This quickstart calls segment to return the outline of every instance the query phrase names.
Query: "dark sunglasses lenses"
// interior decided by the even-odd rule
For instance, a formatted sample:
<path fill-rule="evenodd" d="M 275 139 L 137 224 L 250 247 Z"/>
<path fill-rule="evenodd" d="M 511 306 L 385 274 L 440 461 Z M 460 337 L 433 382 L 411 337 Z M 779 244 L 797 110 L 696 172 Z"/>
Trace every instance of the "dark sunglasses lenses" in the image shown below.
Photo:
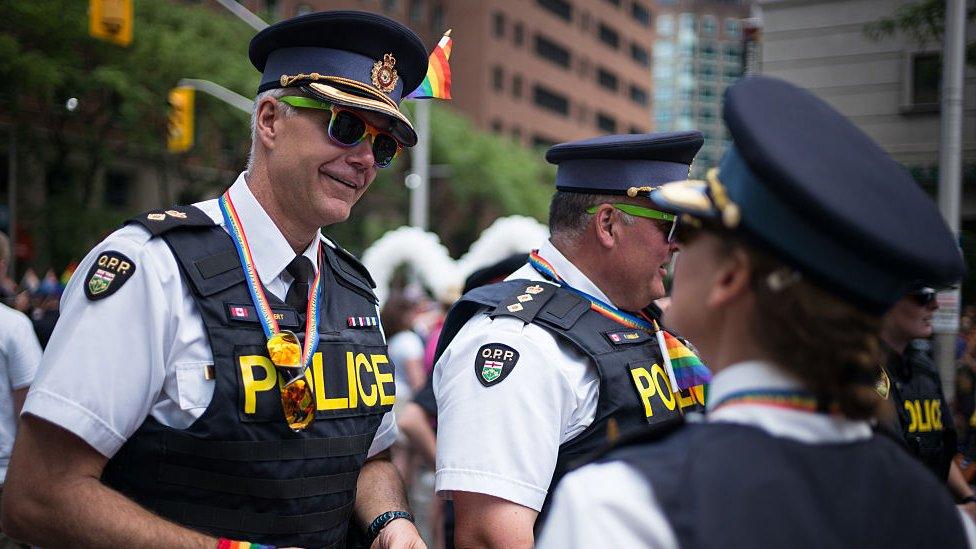
<path fill-rule="evenodd" d="M 937 293 L 931 289 L 926 289 L 911 294 L 912 299 L 920 306 L 928 306 L 936 300 Z"/>
<path fill-rule="evenodd" d="M 343 145 L 352 146 L 360 142 L 366 133 L 367 127 L 365 121 L 350 112 L 340 110 L 330 123 L 329 132 L 332 138 Z M 375 136 L 372 143 L 372 150 L 375 163 L 380 167 L 386 167 L 394 160 L 399 148 L 398 142 L 391 135 L 380 133 Z"/>

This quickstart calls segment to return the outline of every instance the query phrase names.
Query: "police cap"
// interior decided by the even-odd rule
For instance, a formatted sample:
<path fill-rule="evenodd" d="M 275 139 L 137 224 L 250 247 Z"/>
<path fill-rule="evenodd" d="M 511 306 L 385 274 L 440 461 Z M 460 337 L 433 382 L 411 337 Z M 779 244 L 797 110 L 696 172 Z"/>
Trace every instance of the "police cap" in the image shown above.
<path fill-rule="evenodd" d="M 726 90 L 723 116 L 733 142 L 716 170 L 711 170 L 706 181 L 685 181 L 668 184 L 650 193 L 651 199 L 662 209 L 714 221 L 730 230 L 740 231 L 823 286 L 873 312 L 882 312 L 916 284 L 945 285 L 960 279 L 964 270 L 960 249 L 936 207 L 911 176 L 878 145 L 843 116 L 809 92 L 779 79 L 757 76 L 744 78 Z"/>
<path fill-rule="evenodd" d="M 380 113 L 393 118 L 393 134 L 407 146 L 415 145 L 417 138 L 411 123 L 399 110 L 400 100 L 419 86 L 428 70 L 428 56 L 424 45 L 415 33 L 398 22 L 377 14 L 352 11 L 331 11 L 311 13 L 279 22 L 262 30 L 250 41 L 249 56 L 252 63 L 262 74 L 258 92 L 284 87 L 297 86 L 310 95 L 327 102 Z"/>
<path fill-rule="evenodd" d="M 611 135 L 558 144 L 548 150 L 545 157 L 548 162 L 558 165 L 555 187 L 560 191 L 595 194 L 625 195 L 631 187 L 654 187 L 666 182 L 687 178 L 692 161 L 703 143 L 702 133 L 694 131 L 664 133 Z"/>

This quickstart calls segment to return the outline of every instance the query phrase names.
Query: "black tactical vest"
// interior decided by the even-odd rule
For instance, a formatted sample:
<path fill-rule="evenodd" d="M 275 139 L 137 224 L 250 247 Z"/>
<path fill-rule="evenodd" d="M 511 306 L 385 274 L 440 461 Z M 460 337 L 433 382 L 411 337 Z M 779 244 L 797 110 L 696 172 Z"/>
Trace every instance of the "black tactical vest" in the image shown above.
<path fill-rule="evenodd" d="M 559 340 L 580 350 L 595 363 L 600 380 L 598 405 L 593 422 L 580 434 L 560 446 L 549 494 L 573 463 L 597 450 L 618 436 L 636 430 L 662 426 L 681 418 L 684 412 L 703 409 L 704 397 L 699 388 L 673 393 L 656 338 L 641 330 L 628 328 L 592 310 L 590 302 L 567 290 L 546 282 L 526 280 L 513 280 L 478 288 L 464 295 L 452 308 L 443 326 L 435 358 L 439 357 L 464 324 L 477 313 L 487 312 L 491 317 L 512 316 L 541 327 L 558 336 Z"/>
<path fill-rule="evenodd" d="M 668 432 L 651 433 L 633 438 L 600 461 L 622 461 L 637 470 L 650 484 L 655 498 L 676 535 L 680 547 L 740 548 L 745 547 L 836 548 L 967 547 L 959 513 L 944 488 L 894 442 L 881 435 L 857 442 L 810 444 L 770 435 L 757 428 L 729 423 L 703 423 L 680 426 Z"/>
<path fill-rule="evenodd" d="M 383 414 L 391 409 L 394 398 L 393 368 L 377 323 L 358 321 L 377 318 L 371 280 L 364 268 L 343 250 L 325 247 L 319 345 L 308 374 L 318 407 L 314 422 L 303 432 L 292 432 L 286 424 L 281 405 L 277 374 L 266 351 L 266 339 L 255 311 L 233 243 L 227 233 L 196 207 L 173 209 L 186 217 L 160 220 L 160 212 L 134 219 L 167 242 L 178 262 L 184 282 L 190 288 L 206 329 L 213 354 L 214 395 L 203 415 L 184 431 L 167 427 L 149 417 L 108 463 L 102 481 L 149 509 L 179 524 L 217 536 L 279 546 L 342 547 L 353 508 L 358 476 Z M 304 315 L 266 293 L 280 325 L 304 339 Z"/>
<path fill-rule="evenodd" d="M 895 431 L 901 434 L 907 449 L 915 456 L 943 482 L 947 482 L 950 463 L 956 450 L 956 436 L 951 413 L 943 395 L 940 378 L 934 364 L 924 351 L 909 345 L 902 356 L 889 349 L 885 370 L 890 379 L 890 393 L 888 398 L 896 409 L 899 425 Z"/>

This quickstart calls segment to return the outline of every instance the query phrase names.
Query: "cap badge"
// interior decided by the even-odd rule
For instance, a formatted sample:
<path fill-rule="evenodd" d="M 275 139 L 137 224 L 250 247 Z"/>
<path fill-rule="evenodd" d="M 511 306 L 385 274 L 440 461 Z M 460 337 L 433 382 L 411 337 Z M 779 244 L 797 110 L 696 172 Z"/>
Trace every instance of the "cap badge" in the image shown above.
<path fill-rule="evenodd" d="M 741 217 L 740 211 L 738 205 L 728 198 L 725 187 L 718 178 L 718 172 L 717 168 L 711 168 L 706 175 L 708 186 L 712 201 L 721 214 L 722 222 L 725 227 L 729 229 L 733 229 L 737 227 L 740 221 Z"/>
<path fill-rule="evenodd" d="M 394 67 L 396 63 L 395 57 L 390 53 L 386 53 L 382 60 L 374 63 L 371 75 L 372 83 L 374 86 L 385 93 L 390 93 L 394 90 L 398 80 L 398 74 Z"/>

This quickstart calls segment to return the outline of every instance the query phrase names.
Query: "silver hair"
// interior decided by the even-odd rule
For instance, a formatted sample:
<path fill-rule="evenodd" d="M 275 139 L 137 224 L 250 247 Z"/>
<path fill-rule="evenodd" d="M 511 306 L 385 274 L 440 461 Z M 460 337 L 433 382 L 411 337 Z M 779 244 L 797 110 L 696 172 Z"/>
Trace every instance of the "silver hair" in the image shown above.
<path fill-rule="evenodd" d="M 262 101 L 267 98 L 279 99 L 284 96 L 289 95 L 303 95 L 295 88 L 274 88 L 260 93 L 255 97 L 250 119 L 251 141 L 251 146 L 247 161 L 246 169 L 249 173 L 253 167 L 258 140 L 257 135 L 257 118 L 258 110 Z M 284 116 L 292 116 L 295 111 L 294 107 L 283 102 L 279 101 L 277 104 Z"/>
<path fill-rule="evenodd" d="M 554 195 L 550 204 L 549 228 L 553 241 L 561 241 L 569 244 L 575 242 L 583 233 L 593 215 L 586 212 L 589 207 L 605 203 L 620 202 L 622 197 L 613 195 L 600 195 L 557 191 Z M 622 211 L 618 211 L 622 222 L 627 225 L 632 225 L 635 221 L 634 217 Z"/>

